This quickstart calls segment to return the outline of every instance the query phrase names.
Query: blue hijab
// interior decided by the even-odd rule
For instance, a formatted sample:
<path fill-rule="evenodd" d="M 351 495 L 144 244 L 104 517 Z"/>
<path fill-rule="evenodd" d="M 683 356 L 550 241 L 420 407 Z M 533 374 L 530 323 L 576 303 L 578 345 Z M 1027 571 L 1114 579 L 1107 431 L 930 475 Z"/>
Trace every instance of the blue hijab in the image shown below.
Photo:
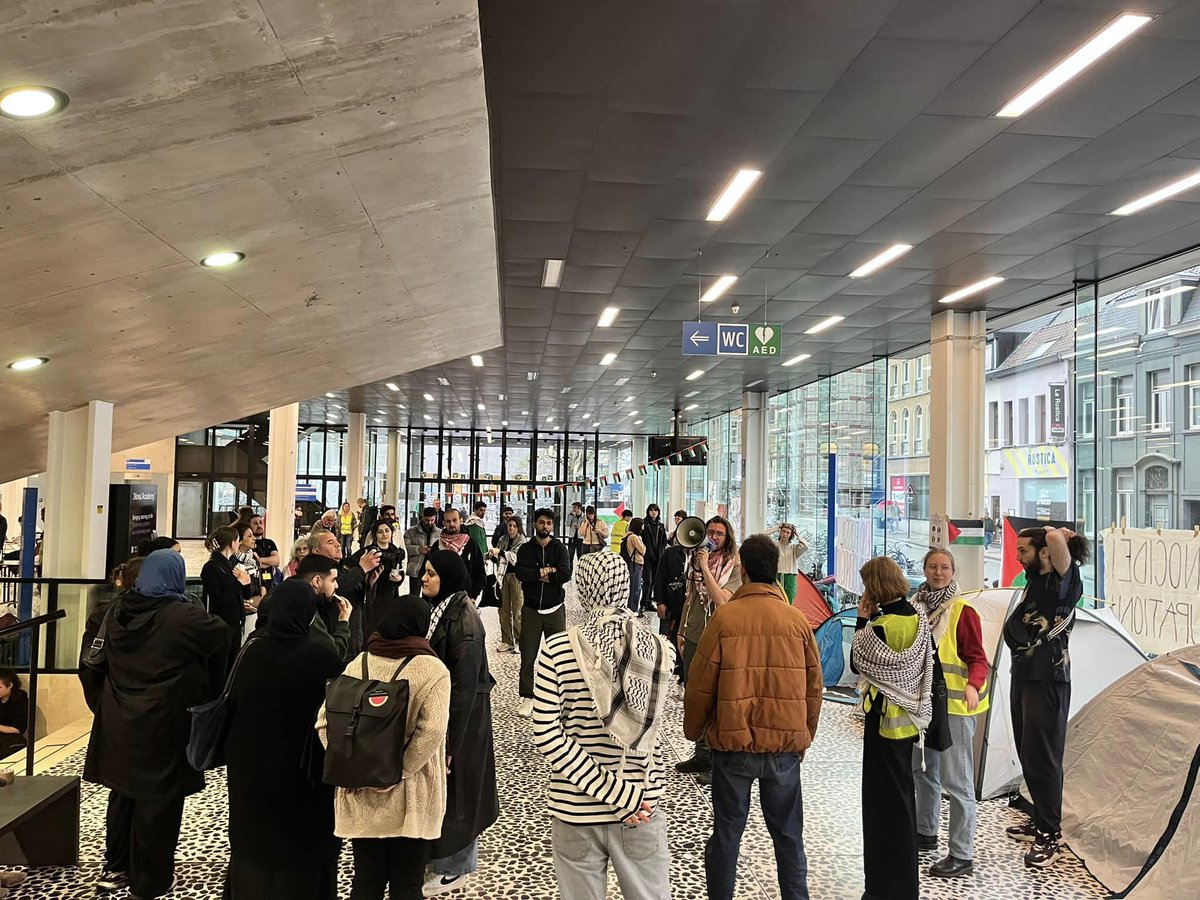
<path fill-rule="evenodd" d="M 144 560 L 133 590 L 143 597 L 190 602 L 186 594 L 186 568 L 182 555 L 171 549 L 161 549 L 153 552 Z"/>

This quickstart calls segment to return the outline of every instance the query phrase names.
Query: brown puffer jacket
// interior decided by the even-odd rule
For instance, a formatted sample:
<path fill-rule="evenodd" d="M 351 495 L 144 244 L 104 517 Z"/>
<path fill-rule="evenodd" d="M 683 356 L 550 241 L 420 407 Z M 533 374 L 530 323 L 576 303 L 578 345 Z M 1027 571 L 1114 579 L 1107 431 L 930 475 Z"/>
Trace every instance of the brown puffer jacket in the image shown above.
<path fill-rule="evenodd" d="M 823 686 L 820 659 L 814 635 L 803 613 L 788 604 L 781 590 L 773 584 L 747 582 L 714 613 L 699 643 L 686 686 L 684 731 L 687 738 L 695 741 L 704 733 L 711 748 L 718 751 L 768 753 L 805 751 L 813 741 L 820 713 Z"/>

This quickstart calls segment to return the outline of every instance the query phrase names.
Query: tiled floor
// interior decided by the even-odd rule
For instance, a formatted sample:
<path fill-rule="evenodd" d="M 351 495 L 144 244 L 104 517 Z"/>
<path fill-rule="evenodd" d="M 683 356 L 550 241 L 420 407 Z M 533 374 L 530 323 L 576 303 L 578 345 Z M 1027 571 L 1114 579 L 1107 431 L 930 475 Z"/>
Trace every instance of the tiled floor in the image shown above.
<path fill-rule="evenodd" d="M 529 738 L 529 723 L 515 715 L 518 657 L 489 651 L 498 686 L 494 696 L 495 737 L 502 810 L 501 820 L 482 837 L 479 871 L 465 890 L 447 896 L 477 900 L 552 900 L 559 897 L 550 860 L 550 824 L 543 805 L 545 769 Z M 818 736 L 803 765 L 810 893 L 815 900 L 857 900 L 862 893 L 859 782 L 861 759 L 861 728 L 845 705 L 826 703 Z M 1003 827 L 1020 819 L 999 800 L 980 807 L 975 876 L 953 882 L 926 879 L 921 894 L 927 900 L 1076 900 L 1109 896 L 1070 856 L 1047 871 L 1028 870 L 1021 864 L 1021 848 L 1002 837 Z M 178 859 L 179 886 L 173 897 L 214 900 L 220 896 L 220 881 L 228 851 L 223 773 L 215 773 L 204 793 L 189 800 Z M 672 895 L 676 900 L 705 898 L 702 849 L 711 824 L 710 794 L 691 779 L 672 772 L 663 810 L 671 823 Z M 91 883 L 98 874 L 102 857 L 105 790 L 85 784 L 81 828 L 83 864 L 76 870 L 31 869 L 29 879 L 10 894 L 11 900 L 76 900 L 93 897 Z M 771 843 L 760 814 L 752 812 L 742 847 L 737 892 L 738 900 L 779 898 Z M 85 738 L 62 739 L 39 771 L 80 772 Z M 663 731 L 666 754 L 672 762 L 691 754 L 681 734 L 682 705 L 672 701 Z M 348 896 L 349 854 L 343 857 L 343 897 Z M 497 623 L 494 610 L 483 613 L 491 631 Z M 610 883 L 610 898 L 621 897 L 614 881 Z M 925 864 L 937 858 L 927 853 Z"/>

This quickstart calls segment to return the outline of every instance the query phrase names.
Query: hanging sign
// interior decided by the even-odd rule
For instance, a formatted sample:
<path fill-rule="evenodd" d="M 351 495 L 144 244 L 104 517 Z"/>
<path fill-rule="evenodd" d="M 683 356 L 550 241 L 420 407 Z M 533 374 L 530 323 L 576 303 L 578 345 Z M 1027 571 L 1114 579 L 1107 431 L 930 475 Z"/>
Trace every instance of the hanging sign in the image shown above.
<path fill-rule="evenodd" d="M 682 350 L 684 356 L 743 356 L 775 358 L 782 354 L 781 340 L 782 332 L 780 324 L 768 324 L 752 325 L 737 323 L 699 322 L 684 322 L 682 333 Z"/>

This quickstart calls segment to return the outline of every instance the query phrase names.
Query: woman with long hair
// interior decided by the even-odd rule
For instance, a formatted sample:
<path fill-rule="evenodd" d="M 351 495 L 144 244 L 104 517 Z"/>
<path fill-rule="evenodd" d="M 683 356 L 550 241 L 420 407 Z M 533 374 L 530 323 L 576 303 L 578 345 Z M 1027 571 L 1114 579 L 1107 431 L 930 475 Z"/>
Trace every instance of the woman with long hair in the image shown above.
<path fill-rule="evenodd" d="M 1090 557 L 1088 540 L 1068 529 L 1047 526 L 1024 529 L 1017 536 L 1017 558 L 1025 569 L 1026 585 L 1022 599 L 1004 624 L 1003 637 L 1011 652 L 1010 708 L 1015 743 L 1034 812 L 1030 822 L 1006 829 L 1011 840 L 1033 843 L 1024 859 L 1026 865 L 1040 868 L 1052 865 L 1060 856 L 1063 765 L 1067 720 L 1071 702 L 1071 676 L 1069 641 L 1077 605 L 1084 591 L 1079 567 Z"/>
<path fill-rule="evenodd" d="M 797 589 L 797 576 L 800 560 L 808 549 L 807 543 L 801 538 L 794 524 L 784 522 L 767 530 L 764 534 L 776 540 L 779 552 L 778 581 L 790 604 L 794 603 Z"/>
<path fill-rule="evenodd" d="M 312 778 L 301 764 L 307 752 L 318 710 L 324 699 L 326 681 L 342 672 L 341 660 L 329 649 L 310 641 L 310 626 L 317 613 L 317 596 L 311 584 L 293 577 L 272 591 L 269 621 L 247 645 L 233 678 L 227 709 L 227 735 L 224 746 L 228 781 L 230 858 L 226 900 L 258 900 L 272 896 L 292 900 L 335 900 L 337 893 L 337 860 L 340 845 L 333 833 L 333 789 Z"/>
<path fill-rule="evenodd" d="M 624 553 L 630 574 L 630 589 L 628 603 L 630 610 L 636 614 L 640 613 L 643 587 L 643 571 L 645 563 L 647 548 L 642 536 L 644 527 L 644 519 L 634 517 L 629 523 L 624 542 Z"/>
<path fill-rule="evenodd" d="M 337 532 L 342 548 L 343 555 L 347 556 L 352 552 L 353 537 L 358 524 L 358 518 L 353 511 L 350 503 L 347 501 L 342 503 L 337 518 Z"/>
<path fill-rule="evenodd" d="M 524 532 L 521 518 L 515 514 L 510 516 L 505 524 L 506 532 L 489 554 L 496 565 L 501 594 L 500 616 L 501 638 L 498 652 L 519 653 L 518 644 L 521 631 L 522 610 L 524 602 L 522 586 L 515 573 L 517 551 L 528 539 Z"/>
<path fill-rule="evenodd" d="M 851 649 L 851 666 L 860 675 L 861 707 L 865 713 L 862 773 L 862 807 L 865 886 L 864 900 L 917 900 L 919 885 L 912 748 L 932 717 L 933 640 L 926 621 L 907 599 L 909 581 L 898 565 L 887 556 L 870 559 L 860 570 L 864 587 L 859 604 L 856 630 Z"/>
<path fill-rule="evenodd" d="M 406 555 L 403 547 L 395 542 L 396 536 L 390 522 L 381 519 L 376 521 L 365 545 L 345 562 L 343 567 L 349 569 L 358 566 L 365 553 L 379 552 L 379 565 L 366 575 L 365 589 L 362 596 L 361 623 L 351 622 L 351 629 L 358 634 L 359 628 L 364 639 L 372 633 L 384 606 L 398 597 L 405 580 L 403 563 Z"/>
<path fill-rule="evenodd" d="M 251 534 L 247 524 L 239 535 L 238 527 L 221 525 L 206 539 L 211 556 L 201 570 L 204 601 L 209 612 L 224 621 L 229 629 L 227 665 L 231 666 L 241 644 L 246 613 L 255 609 L 249 602 L 256 594 L 249 570 L 235 556 L 243 534 Z"/>

